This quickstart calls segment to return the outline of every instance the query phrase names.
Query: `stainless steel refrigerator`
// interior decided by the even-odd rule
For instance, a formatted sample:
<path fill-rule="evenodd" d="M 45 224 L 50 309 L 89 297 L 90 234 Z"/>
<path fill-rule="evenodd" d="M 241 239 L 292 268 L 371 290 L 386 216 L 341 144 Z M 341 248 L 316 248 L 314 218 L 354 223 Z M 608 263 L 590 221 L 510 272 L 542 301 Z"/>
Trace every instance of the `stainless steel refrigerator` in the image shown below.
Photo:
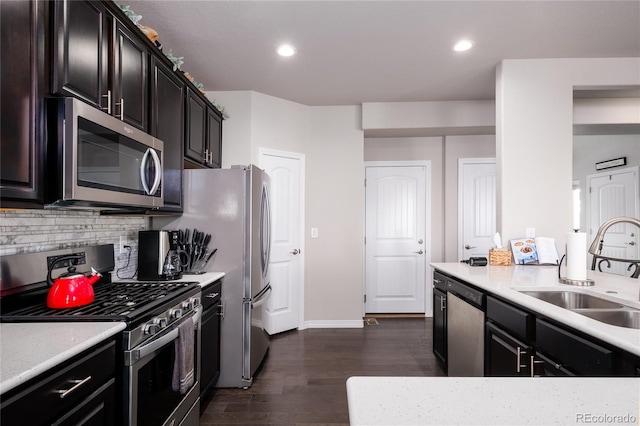
<path fill-rule="evenodd" d="M 269 176 L 255 165 L 245 166 L 235 166 L 229 169 L 201 169 L 184 171 L 184 212 L 180 218 L 153 217 L 153 227 L 157 229 L 194 229 L 212 235 L 208 248 L 218 249 L 206 266 L 205 271 L 225 273 L 222 288 L 223 315 L 221 322 L 221 366 L 217 387 L 250 387 L 255 373 L 265 356 L 269 346 L 269 336 L 263 327 L 264 305 L 271 292 L 268 269 L 270 246 Z"/>

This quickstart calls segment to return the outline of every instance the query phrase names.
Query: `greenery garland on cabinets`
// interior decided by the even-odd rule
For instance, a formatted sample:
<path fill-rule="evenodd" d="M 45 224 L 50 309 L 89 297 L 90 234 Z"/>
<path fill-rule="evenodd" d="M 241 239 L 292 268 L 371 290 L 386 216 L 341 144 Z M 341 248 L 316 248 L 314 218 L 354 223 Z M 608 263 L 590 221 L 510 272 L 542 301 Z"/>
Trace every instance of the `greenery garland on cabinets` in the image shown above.
<path fill-rule="evenodd" d="M 116 4 L 125 14 L 158 48 L 173 64 L 173 72 L 180 70 L 184 75 L 204 96 L 208 98 L 205 92 L 203 84 L 196 81 L 189 73 L 185 72 L 180 69 L 184 62 L 184 57 L 177 57 L 172 53 L 171 48 L 167 53 L 162 49 L 162 45 L 158 41 L 158 33 L 152 28 L 142 25 L 139 23 L 142 17 L 134 12 L 129 5 Z M 225 109 L 225 107 L 220 105 L 214 100 L 209 100 L 213 105 L 222 115 L 224 119 L 229 118 L 229 115 Z"/>

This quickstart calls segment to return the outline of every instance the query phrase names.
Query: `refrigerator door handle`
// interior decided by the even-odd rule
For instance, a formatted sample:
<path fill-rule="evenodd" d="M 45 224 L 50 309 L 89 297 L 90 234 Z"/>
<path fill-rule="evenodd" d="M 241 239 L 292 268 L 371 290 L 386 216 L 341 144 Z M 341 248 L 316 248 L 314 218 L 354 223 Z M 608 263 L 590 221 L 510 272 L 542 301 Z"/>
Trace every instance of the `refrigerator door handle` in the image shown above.
<path fill-rule="evenodd" d="M 260 232 L 261 256 L 263 276 L 267 276 L 269 266 L 271 246 L 270 242 L 271 228 L 269 197 L 266 185 L 263 185 L 262 189 L 261 206 L 261 230 Z"/>
<path fill-rule="evenodd" d="M 261 290 L 253 299 L 252 303 L 251 304 L 252 309 L 256 308 L 264 304 L 268 299 L 272 291 L 272 288 L 270 284 L 269 284 Z"/>

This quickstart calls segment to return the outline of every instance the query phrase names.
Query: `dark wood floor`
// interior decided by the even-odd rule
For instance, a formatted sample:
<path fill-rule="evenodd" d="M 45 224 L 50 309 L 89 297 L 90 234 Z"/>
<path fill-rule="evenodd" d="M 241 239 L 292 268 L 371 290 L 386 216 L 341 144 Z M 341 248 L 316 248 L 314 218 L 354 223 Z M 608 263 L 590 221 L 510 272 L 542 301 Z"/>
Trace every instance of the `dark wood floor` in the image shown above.
<path fill-rule="evenodd" d="M 351 376 L 440 376 L 445 375 L 438 366 L 432 353 L 432 318 L 378 318 L 378 325 L 366 325 L 361 329 L 314 329 L 286 332 L 272 337 L 269 353 L 252 386 L 248 389 L 216 389 L 200 419 L 200 425 L 242 424 L 247 425 L 349 425 L 346 389 L 346 380 Z"/>

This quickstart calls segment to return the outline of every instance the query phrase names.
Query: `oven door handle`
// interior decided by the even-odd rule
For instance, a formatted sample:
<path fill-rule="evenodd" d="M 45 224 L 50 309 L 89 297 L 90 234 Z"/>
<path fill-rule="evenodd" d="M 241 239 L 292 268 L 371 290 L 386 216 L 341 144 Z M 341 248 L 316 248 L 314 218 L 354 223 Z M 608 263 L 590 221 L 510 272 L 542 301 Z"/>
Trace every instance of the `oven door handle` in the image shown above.
<path fill-rule="evenodd" d="M 139 360 L 144 358 L 179 337 L 179 329 L 175 327 L 165 335 L 146 344 L 137 349 L 125 352 L 125 358 L 124 362 L 127 367 L 134 364 Z M 201 314 L 201 309 L 197 309 L 191 316 L 191 319 L 197 327 L 197 325 L 200 320 Z"/>

